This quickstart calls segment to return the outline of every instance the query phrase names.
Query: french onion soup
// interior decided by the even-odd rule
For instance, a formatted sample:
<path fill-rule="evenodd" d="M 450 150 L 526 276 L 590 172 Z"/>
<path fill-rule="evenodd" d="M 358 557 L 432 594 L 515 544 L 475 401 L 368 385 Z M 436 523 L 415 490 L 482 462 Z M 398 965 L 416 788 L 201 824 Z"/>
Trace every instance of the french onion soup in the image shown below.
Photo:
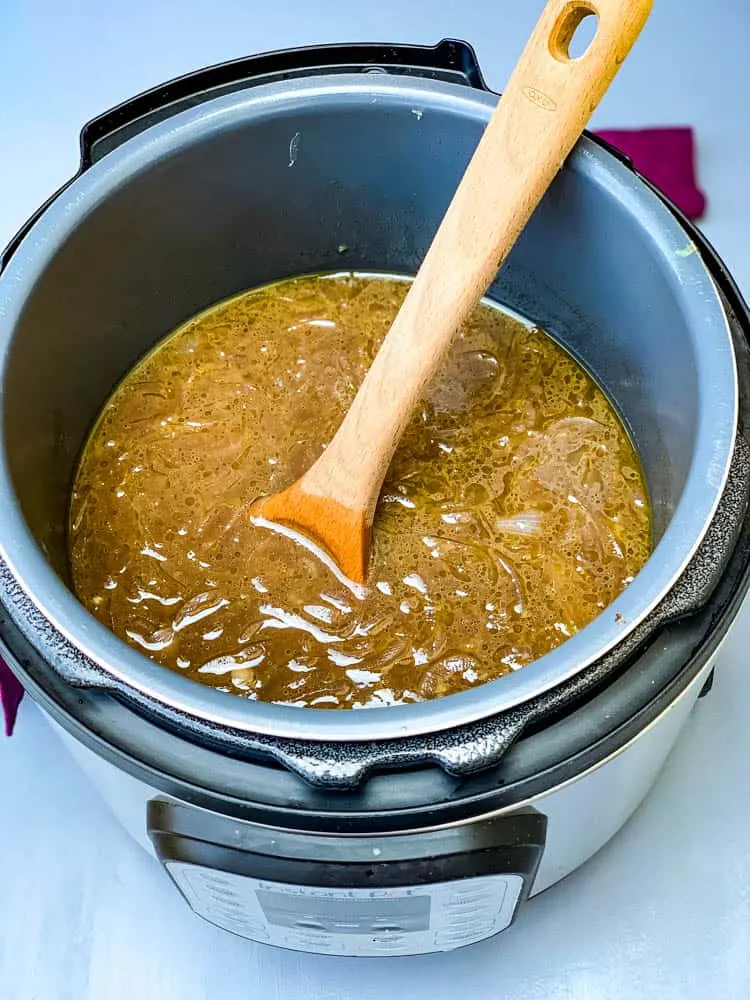
<path fill-rule="evenodd" d="M 405 278 L 336 273 L 288 280 L 239 295 L 204 312 L 167 337 L 125 377 L 103 409 L 79 461 L 70 507 L 69 548 L 74 585 L 81 602 L 114 633 L 156 662 L 205 684 L 252 699 L 320 708 L 355 708 L 408 703 L 448 695 L 522 668 L 585 626 L 614 600 L 644 564 L 651 547 L 650 513 L 643 474 L 628 433 L 605 395 L 586 371 L 546 333 L 486 300 L 477 308 L 411 421 L 389 469 L 375 517 L 372 554 L 366 587 L 352 583 L 307 540 L 249 516 L 252 501 L 290 485 L 314 462 L 339 424 L 407 292 Z"/>

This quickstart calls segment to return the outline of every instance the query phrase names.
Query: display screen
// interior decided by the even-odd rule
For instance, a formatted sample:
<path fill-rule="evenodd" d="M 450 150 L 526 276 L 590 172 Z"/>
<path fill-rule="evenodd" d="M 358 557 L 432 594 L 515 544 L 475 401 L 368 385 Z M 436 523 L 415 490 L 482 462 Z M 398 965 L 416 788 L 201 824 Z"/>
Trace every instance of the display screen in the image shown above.
<path fill-rule="evenodd" d="M 314 898 L 258 889 L 255 894 L 268 922 L 274 926 L 302 928 L 330 933 L 351 934 L 424 931 L 430 927 L 430 897 L 426 895 L 413 895 L 397 898 L 389 898 L 379 894 L 372 899 L 336 898 Z"/>

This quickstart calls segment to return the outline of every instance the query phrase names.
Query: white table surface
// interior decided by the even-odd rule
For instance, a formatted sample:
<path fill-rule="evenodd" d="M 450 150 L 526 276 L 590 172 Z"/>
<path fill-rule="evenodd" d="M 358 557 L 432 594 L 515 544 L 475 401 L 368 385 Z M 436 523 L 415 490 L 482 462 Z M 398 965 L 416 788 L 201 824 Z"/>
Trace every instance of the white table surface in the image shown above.
<path fill-rule="evenodd" d="M 457 953 L 412 959 L 342 960 L 280 952 L 232 938 L 193 918 L 157 866 L 126 837 L 64 754 L 36 708 L 26 699 L 14 738 L 0 744 L 0 1000 L 317 1000 L 504 998 L 515 1000 L 748 1000 L 750 996 L 750 677 L 750 609 L 746 606 L 723 651 L 712 694 L 702 701 L 651 796 L 623 831 L 590 864 L 526 907 L 515 927 L 499 938 Z M 0 0 L 0 245 L 77 166 L 77 131 L 84 121 L 113 104 L 176 74 L 243 54 L 299 44 L 339 40 L 434 41 L 448 35 L 473 41 L 489 84 L 500 89 L 543 0 L 316 0 L 181 0 Z M 700 179 L 711 205 L 703 226 L 746 291 L 750 292 L 750 187 L 750 69 L 747 52 L 750 16 L 747 0 L 656 0 L 652 22 L 595 118 L 595 125 L 693 124 L 698 134 Z"/>

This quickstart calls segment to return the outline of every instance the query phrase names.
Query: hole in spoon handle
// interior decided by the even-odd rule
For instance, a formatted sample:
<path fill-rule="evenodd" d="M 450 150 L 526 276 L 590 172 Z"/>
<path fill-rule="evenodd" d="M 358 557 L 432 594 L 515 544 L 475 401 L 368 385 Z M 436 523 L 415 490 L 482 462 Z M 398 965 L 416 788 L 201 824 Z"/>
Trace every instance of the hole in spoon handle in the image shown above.
<path fill-rule="evenodd" d="M 539 27 L 544 33 L 540 41 L 546 36 L 546 48 L 557 64 L 568 65 L 587 62 L 589 56 L 619 65 L 627 55 L 646 21 L 651 10 L 653 0 L 550 0 L 540 19 Z"/>
<path fill-rule="evenodd" d="M 553 57 L 562 62 L 583 58 L 593 42 L 599 29 L 597 9 L 587 0 L 571 0 L 561 11 L 553 28 L 549 40 L 549 50 Z M 576 52 L 572 51 L 572 42 L 581 28 L 580 36 L 584 36 L 584 31 L 581 27 L 584 21 L 592 17 L 595 18 L 594 33 L 588 40 L 582 39 L 583 48 Z"/>

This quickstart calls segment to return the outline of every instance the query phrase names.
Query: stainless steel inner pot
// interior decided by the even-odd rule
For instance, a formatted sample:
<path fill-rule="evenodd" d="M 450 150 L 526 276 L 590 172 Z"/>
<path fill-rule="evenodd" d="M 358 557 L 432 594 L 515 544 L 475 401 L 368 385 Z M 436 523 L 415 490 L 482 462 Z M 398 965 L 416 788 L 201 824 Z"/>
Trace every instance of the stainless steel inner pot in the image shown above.
<path fill-rule="evenodd" d="M 236 731 L 326 741 L 367 740 L 432 732 L 494 715 L 552 689 L 616 647 L 670 591 L 706 532 L 724 487 L 738 427 L 735 357 L 722 305 L 704 263 L 673 216 L 631 170 L 587 138 L 581 141 L 518 243 L 490 295 L 547 328 L 586 365 L 610 394 L 633 433 L 647 476 L 654 511 L 656 550 L 643 570 L 617 601 L 577 636 L 512 676 L 433 703 L 365 712 L 335 712 L 257 704 L 200 686 L 158 666 L 113 636 L 78 604 L 68 585 L 65 526 L 71 477 L 87 431 L 115 384 L 158 339 L 201 309 L 243 289 L 286 276 L 335 268 L 415 272 L 495 103 L 494 95 L 437 80 L 369 73 L 322 75 L 264 84 L 208 100 L 137 133 L 87 168 L 42 214 L 19 244 L 0 276 L 0 381 L 3 401 L 0 434 L 0 555 L 35 607 L 79 652 L 82 683 L 95 683 Z M 25 615 L 26 635 L 38 626 Z"/>

